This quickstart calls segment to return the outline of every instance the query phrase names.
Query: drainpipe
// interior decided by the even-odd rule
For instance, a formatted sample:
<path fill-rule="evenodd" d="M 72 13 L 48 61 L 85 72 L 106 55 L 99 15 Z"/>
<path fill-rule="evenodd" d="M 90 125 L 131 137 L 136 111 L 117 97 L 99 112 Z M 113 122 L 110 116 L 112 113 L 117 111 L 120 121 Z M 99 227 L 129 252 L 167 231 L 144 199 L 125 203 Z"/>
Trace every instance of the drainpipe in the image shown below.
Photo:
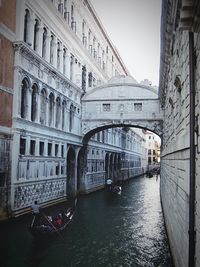
<path fill-rule="evenodd" d="M 190 267 L 194 267 L 195 265 L 195 239 L 196 235 L 195 226 L 195 160 L 196 156 L 195 151 L 195 82 L 194 69 L 195 61 L 194 56 L 195 58 L 194 51 L 194 34 L 193 32 L 189 32 L 189 72 L 190 100 L 190 179 L 189 200 L 189 247 L 188 266 Z"/>

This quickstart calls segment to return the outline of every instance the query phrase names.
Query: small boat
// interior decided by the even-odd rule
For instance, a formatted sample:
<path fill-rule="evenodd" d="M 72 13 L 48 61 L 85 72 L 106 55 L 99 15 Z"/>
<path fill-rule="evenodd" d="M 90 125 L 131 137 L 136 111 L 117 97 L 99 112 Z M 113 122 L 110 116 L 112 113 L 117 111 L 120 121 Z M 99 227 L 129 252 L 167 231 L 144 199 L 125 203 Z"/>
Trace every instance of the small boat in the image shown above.
<path fill-rule="evenodd" d="M 148 178 L 152 178 L 153 176 L 153 171 L 147 171 L 146 175 L 147 175 Z"/>
<path fill-rule="evenodd" d="M 110 192 L 113 194 L 117 195 L 121 195 L 122 189 L 122 187 L 117 185 L 114 186 L 113 185 L 110 189 Z"/>
<path fill-rule="evenodd" d="M 31 233 L 34 237 L 40 238 L 43 237 L 52 236 L 59 233 L 64 230 L 71 221 L 74 215 L 76 206 L 76 200 L 75 203 L 72 207 L 69 208 L 65 211 L 60 212 L 56 217 L 57 218 L 52 219 L 51 216 L 47 216 L 43 213 L 41 212 L 42 223 L 36 223 L 36 216 L 34 216 L 30 226 L 29 228 Z"/>

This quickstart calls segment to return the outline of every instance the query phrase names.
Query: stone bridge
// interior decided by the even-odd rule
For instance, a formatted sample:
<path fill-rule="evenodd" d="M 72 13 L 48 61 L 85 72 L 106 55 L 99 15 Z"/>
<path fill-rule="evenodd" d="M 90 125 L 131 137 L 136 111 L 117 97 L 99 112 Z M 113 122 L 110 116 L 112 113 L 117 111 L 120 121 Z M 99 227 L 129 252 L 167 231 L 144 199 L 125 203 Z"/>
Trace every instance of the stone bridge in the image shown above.
<path fill-rule="evenodd" d="M 82 123 L 83 143 L 87 143 L 90 137 L 97 132 L 107 128 L 128 126 L 142 128 L 152 131 L 161 137 L 162 135 L 163 115 L 158 96 L 158 90 L 154 87 L 147 85 L 137 83 L 132 77 L 123 75 L 114 77 L 106 84 L 92 89 L 85 94 L 82 99 Z"/>

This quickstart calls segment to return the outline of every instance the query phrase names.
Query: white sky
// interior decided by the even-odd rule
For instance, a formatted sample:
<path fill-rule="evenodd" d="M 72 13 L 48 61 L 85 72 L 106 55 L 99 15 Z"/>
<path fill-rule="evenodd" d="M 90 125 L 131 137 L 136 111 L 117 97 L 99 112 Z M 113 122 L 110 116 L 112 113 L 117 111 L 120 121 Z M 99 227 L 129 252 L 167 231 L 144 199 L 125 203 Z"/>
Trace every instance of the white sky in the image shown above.
<path fill-rule="evenodd" d="M 152 83 L 152 85 L 158 85 L 159 77 L 160 46 L 160 20 L 161 0 L 90 0 L 112 42 L 116 47 L 121 57 L 132 76 L 139 82 L 145 79 L 149 79 Z"/>

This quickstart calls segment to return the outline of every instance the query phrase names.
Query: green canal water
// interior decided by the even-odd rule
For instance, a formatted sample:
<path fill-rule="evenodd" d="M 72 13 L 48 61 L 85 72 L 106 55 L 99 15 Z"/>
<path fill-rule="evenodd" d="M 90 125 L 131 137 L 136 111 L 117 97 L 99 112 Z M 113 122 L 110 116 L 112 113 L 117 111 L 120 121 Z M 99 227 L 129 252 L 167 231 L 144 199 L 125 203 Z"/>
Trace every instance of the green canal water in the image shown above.
<path fill-rule="evenodd" d="M 0 224 L 0 266 L 5 267 L 108 267 L 148 267 L 152 266 L 159 267 L 172 267 L 172 260 L 170 255 L 160 202 L 159 189 L 159 181 L 154 177 L 150 179 L 145 177 L 141 177 L 130 180 L 127 184 L 123 185 L 121 196 L 111 196 L 104 190 L 99 191 L 86 196 L 82 196 L 78 199 L 76 212 L 72 222 L 68 226 L 62 233 L 62 236 L 58 235 L 54 238 L 49 240 L 37 240 L 33 238 L 28 229 L 31 219 L 30 215 L 21 217 L 13 221 Z M 46 215 L 60 209 L 62 205 L 58 205 L 45 210 Z"/>

